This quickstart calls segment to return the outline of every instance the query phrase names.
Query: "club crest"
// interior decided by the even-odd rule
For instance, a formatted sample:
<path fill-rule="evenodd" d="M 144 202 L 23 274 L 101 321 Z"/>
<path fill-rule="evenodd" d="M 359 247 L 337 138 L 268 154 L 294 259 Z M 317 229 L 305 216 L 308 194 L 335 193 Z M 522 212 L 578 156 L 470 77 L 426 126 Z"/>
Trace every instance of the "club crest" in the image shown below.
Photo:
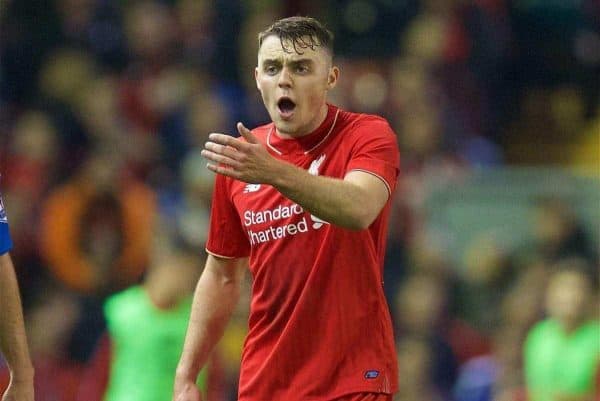
<path fill-rule="evenodd" d="M 312 175 L 317 176 L 319 175 L 319 169 L 323 161 L 325 160 L 326 156 L 325 154 L 322 154 L 319 158 L 314 160 L 311 164 L 309 168 L 308 173 Z"/>

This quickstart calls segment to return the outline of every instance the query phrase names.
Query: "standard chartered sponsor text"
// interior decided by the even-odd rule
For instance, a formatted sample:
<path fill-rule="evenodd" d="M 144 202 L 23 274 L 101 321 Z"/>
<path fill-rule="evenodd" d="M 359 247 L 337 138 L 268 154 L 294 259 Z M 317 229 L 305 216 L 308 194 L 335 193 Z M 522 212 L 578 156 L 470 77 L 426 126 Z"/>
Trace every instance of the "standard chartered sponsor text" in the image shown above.
<path fill-rule="evenodd" d="M 280 205 L 275 208 L 255 212 L 251 210 L 244 211 L 244 224 L 247 226 L 258 224 L 266 223 L 290 217 L 293 215 L 301 215 L 304 211 L 302 207 L 296 204 L 293 204 L 289 206 Z"/>
<path fill-rule="evenodd" d="M 302 207 L 296 204 L 292 204 L 288 206 L 280 205 L 275 208 L 258 211 L 248 210 L 244 212 L 244 226 L 250 227 L 256 224 L 261 224 L 275 222 L 282 219 L 286 219 L 295 215 L 301 215 L 305 212 Z M 252 245 L 263 243 L 308 231 L 308 223 L 305 216 L 300 221 L 279 226 L 270 226 L 264 230 L 255 231 L 248 229 L 248 236 Z"/>

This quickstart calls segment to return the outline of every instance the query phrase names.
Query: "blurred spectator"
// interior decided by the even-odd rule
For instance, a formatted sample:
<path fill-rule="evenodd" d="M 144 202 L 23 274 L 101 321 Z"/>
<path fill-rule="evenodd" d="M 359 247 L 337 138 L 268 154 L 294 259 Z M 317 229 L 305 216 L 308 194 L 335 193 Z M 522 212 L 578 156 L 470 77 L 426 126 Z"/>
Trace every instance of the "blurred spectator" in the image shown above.
<path fill-rule="evenodd" d="M 597 281 L 591 279 L 579 262 L 570 262 L 568 266 L 563 266 L 551 276 L 546 293 L 546 309 L 548 317 L 534 326 L 529 333 L 524 347 L 525 375 L 528 394 L 531 401 L 592 401 L 599 395 L 598 382 L 600 354 L 600 324 L 597 318 Z"/>
<path fill-rule="evenodd" d="M 401 38 L 406 54 L 424 64 L 429 71 L 435 75 L 440 92 L 444 98 L 443 106 L 440 110 L 445 135 L 449 143 L 464 157 L 475 165 L 479 164 L 498 163 L 500 159 L 495 145 L 488 138 L 497 136 L 499 115 L 502 109 L 503 92 L 502 81 L 503 76 L 502 57 L 506 56 L 510 35 L 510 28 L 507 17 L 507 9 L 504 1 L 473 2 L 425 0 L 421 2 L 421 11 L 409 24 L 405 34 Z"/>
<path fill-rule="evenodd" d="M 81 362 L 86 362 L 93 350 L 94 345 L 104 329 L 101 306 L 104 297 L 110 293 L 136 283 L 140 278 L 147 264 L 151 243 L 151 234 L 155 217 L 155 193 L 143 184 L 125 175 L 119 155 L 105 148 L 100 148 L 87 159 L 80 170 L 76 172 L 70 180 L 50 193 L 43 207 L 41 222 L 41 253 L 53 276 L 81 295 L 79 302 L 83 312 L 75 325 L 69 348 L 70 356 Z"/>
<path fill-rule="evenodd" d="M 49 116 L 55 129 L 58 144 L 54 158 L 56 162 L 55 169 L 59 178 L 63 179 L 69 176 L 72 171 L 79 166 L 85 155 L 89 140 L 88 134 L 85 129 L 76 112 L 79 106 L 80 97 L 84 89 L 93 78 L 97 70 L 97 66 L 94 59 L 87 53 L 77 49 L 60 47 L 52 50 L 41 66 L 37 77 L 38 85 L 38 93 L 34 105 Z"/>
<path fill-rule="evenodd" d="M 125 116 L 142 135 L 150 135 L 156 133 L 162 115 L 160 94 L 159 89 L 161 74 L 168 69 L 175 56 L 175 21 L 173 13 L 168 6 L 158 1 L 148 0 L 129 4 L 125 11 L 125 30 L 127 41 L 133 57 L 122 84 L 121 101 L 122 110 Z M 170 94 L 178 94 L 177 91 Z"/>
<path fill-rule="evenodd" d="M 123 135 L 127 127 L 118 105 L 118 82 L 115 76 L 101 75 L 91 79 L 83 85 L 78 95 L 78 100 L 73 109 L 76 115 L 83 126 L 90 143 L 94 146 L 112 144 L 114 152 L 122 152 L 126 154 L 130 153 L 132 145 L 127 136 Z"/>
<path fill-rule="evenodd" d="M 467 246 L 464 257 L 464 272 L 459 303 L 461 316 L 471 323 L 479 330 L 488 335 L 492 333 L 499 323 L 499 317 L 497 313 L 491 313 L 499 304 L 514 278 L 514 273 L 510 264 L 509 253 L 492 235 L 481 235 L 474 239 Z"/>
<path fill-rule="evenodd" d="M 211 2 L 204 0 L 180 0 L 175 5 L 175 11 L 182 43 L 184 58 L 194 66 L 206 68 L 214 56 L 215 51 L 214 28 L 214 18 L 215 10 L 212 6 Z"/>
<path fill-rule="evenodd" d="M 543 314 L 543 309 L 545 291 L 548 279 L 551 272 L 551 268 L 544 264 L 538 263 L 534 263 L 513 274 L 515 276 L 510 287 L 506 289 L 503 298 L 498 306 L 499 324 L 502 327 L 509 327 L 518 333 L 527 331 Z"/>
<path fill-rule="evenodd" d="M 408 277 L 399 290 L 396 300 L 397 321 L 399 325 L 398 335 L 401 344 L 405 337 L 412 337 L 420 341 L 421 346 L 426 347 L 427 357 L 426 371 L 422 373 L 429 379 L 439 395 L 447 399 L 450 394 L 457 372 L 457 362 L 443 330 L 442 319 L 447 303 L 447 291 L 445 283 L 434 277 L 423 274 L 416 274 Z M 399 358 L 400 367 L 409 362 L 403 359 L 401 352 Z M 401 387 L 406 378 L 402 378 Z"/>
<path fill-rule="evenodd" d="M 84 376 L 78 399 L 88 401 L 136 401 L 167 400 L 172 396 L 175 371 L 181 352 L 189 318 L 193 289 L 200 272 L 201 260 L 185 251 L 170 248 L 167 237 L 161 237 L 153 252 L 154 256 L 143 284 L 134 286 L 109 297 L 104 305 L 104 312 L 107 320 L 108 332 L 101 340 Z M 207 370 L 202 371 L 198 378 L 198 384 L 209 400 L 223 400 L 222 387 L 217 358 L 213 357 Z"/>
<path fill-rule="evenodd" d="M 140 276 L 145 268 L 150 248 L 151 230 L 153 226 L 155 204 L 153 192 L 142 184 L 121 175 L 120 162 L 112 153 L 102 151 L 90 156 L 79 173 L 70 181 L 53 192 L 47 200 L 42 217 L 42 250 L 50 268 L 56 277 L 75 290 L 90 294 L 104 294 L 134 283 Z"/>
<path fill-rule="evenodd" d="M 161 149 L 160 156 L 160 165 L 153 171 L 162 174 L 161 180 L 157 180 L 161 186 L 167 188 L 176 186 L 174 182 L 169 181 L 177 178 L 181 178 L 188 153 L 199 157 L 199 150 L 207 140 L 209 132 L 227 132 L 229 126 L 233 124 L 231 110 L 226 102 L 218 92 L 218 88 L 212 88 L 209 76 L 199 73 L 192 74 L 188 71 L 181 74 L 180 84 L 189 88 L 184 91 L 190 96 L 184 98 L 185 102 L 177 102 L 163 120 L 160 126 L 159 136 Z M 166 92 L 171 90 L 165 87 Z"/>
<path fill-rule="evenodd" d="M 15 124 L 12 131 L 12 139 L 9 143 L 7 162 L 3 184 L 10 188 L 26 195 L 32 203 L 37 203 L 47 190 L 49 186 L 56 182 L 56 175 L 55 165 L 57 161 L 57 154 L 60 150 L 55 126 L 49 115 L 43 112 L 35 110 L 29 110 L 20 115 Z"/>
<path fill-rule="evenodd" d="M 117 4 L 113 2 L 90 0 L 59 0 L 54 3 L 60 20 L 60 27 L 63 42 L 75 47 L 82 48 L 94 55 L 96 59 L 104 66 L 112 70 L 121 70 L 127 60 L 122 20 Z"/>
<path fill-rule="evenodd" d="M 449 400 L 449 398 L 444 397 L 432 379 L 431 372 L 433 368 L 435 352 L 425 339 L 417 337 L 408 337 L 401 339 L 397 346 L 397 350 L 399 362 L 399 391 L 394 397 L 394 401 L 411 401 L 416 400 L 439 401 Z"/>
<path fill-rule="evenodd" d="M 553 264 L 565 259 L 574 258 L 581 258 L 587 261 L 591 275 L 597 274 L 595 267 L 598 262 L 598 255 L 594 249 L 590 238 L 572 205 L 565 199 L 555 196 L 545 196 L 537 199 L 533 208 L 533 243 L 523 249 L 517 256 L 518 262 L 527 262 L 533 260 L 541 260 L 542 263 Z"/>
<path fill-rule="evenodd" d="M 468 361 L 462 366 L 454 391 L 454 401 L 525 401 L 526 399 L 523 389 L 521 355 L 520 351 L 523 338 L 522 332 L 509 326 L 505 326 L 496 332 L 494 336 L 492 353 L 474 358 Z"/>

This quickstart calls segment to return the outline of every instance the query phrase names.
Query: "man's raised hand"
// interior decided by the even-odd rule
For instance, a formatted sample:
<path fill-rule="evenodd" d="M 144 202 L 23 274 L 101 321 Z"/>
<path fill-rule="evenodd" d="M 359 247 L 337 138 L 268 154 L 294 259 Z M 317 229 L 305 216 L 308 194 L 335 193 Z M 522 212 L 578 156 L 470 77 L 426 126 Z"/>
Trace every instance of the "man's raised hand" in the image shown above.
<path fill-rule="evenodd" d="M 275 177 L 277 167 L 280 162 L 272 156 L 269 153 L 260 141 L 253 135 L 251 131 L 240 122 L 237 126 L 238 131 L 243 139 L 237 138 L 227 135 L 219 133 L 211 133 L 203 151 L 201 155 L 210 161 L 207 166 L 213 172 L 234 178 L 248 183 L 263 184 L 270 184 L 273 177 Z"/>

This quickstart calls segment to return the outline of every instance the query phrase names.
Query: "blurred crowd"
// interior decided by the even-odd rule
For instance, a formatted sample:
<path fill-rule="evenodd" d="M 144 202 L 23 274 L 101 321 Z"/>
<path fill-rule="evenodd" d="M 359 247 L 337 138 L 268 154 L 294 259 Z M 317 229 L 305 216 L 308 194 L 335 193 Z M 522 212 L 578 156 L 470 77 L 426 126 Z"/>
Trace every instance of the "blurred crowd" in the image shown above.
<path fill-rule="evenodd" d="M 386 116 L 397 132 L 403 167 L 394 204 L 385 274 L 387 294 L 396 328 L 401 390 L 395 400 L 434 401 L 532 401 L 559 400 L 527 391 L 526 383 L 543 383 L 545 361 L 536 360 L 539 332 L 552 329 L 545 323 L 558 322 L 570 331 L 584 330 L 592 319 L 591 336 L 598 335 L 598 233 L 588 231 L 599 223 L 584 224 L 570 200 L 542 193 L 532 201 L 529 240 L 509 249 L 490 238 L 473 238 L 459 263 L 449 257 L 445 239 L 428 229 L 427 201 L 434 190 L 452 185 L 475 171 L 525 165 L 559 165 L 596 180 L 600 177 L 600 3 L 592 0 L 333 0 L 319 2 L 260 0 L 56 0 L 52 1 L 8 0 L 0 2 L 0 184 L 15 246 L 12 252 L 23 296 L 27 328 L 36 371 L 36 394 L 39 401 L 119 400 L 114 375 L 132 375 L 118 355 L 132 341 L 149 347 L 130 357 L 147 367 L 160 362 L 164 376 L 175 374 L 168 348 L 186 329 L 178 317 L 187 306 L 203 261 L 213 179 L 199 153 L 209 132 L 233 133 L 236 120 L 250 127 L 269 122 L 253 80 L 257 48 L 256 34 L 279 17 L 299 14 L 319 17 L 334 31 L 341 79 L 330 100 L 343 108 Z M 245 296 L 201 380 L 212 401 L 235 400 L 238 369 L 249 304 Z M 579 388 L 546 377 L 545 392 L 554 386 L 565 394 L 560 400 L 585 400 L 568 396 L 599 390 L 597 340 L 573 366 L 591 365 L 579 371 Z M 180 327 L 153 338 L 144 334 L 162 325 Z M 0 390 L 8 377 L 0 362 Z M 140 322 L 116 311 L 130 311 Z M 585 363 L 585 354 L 597 359 Z"/>

